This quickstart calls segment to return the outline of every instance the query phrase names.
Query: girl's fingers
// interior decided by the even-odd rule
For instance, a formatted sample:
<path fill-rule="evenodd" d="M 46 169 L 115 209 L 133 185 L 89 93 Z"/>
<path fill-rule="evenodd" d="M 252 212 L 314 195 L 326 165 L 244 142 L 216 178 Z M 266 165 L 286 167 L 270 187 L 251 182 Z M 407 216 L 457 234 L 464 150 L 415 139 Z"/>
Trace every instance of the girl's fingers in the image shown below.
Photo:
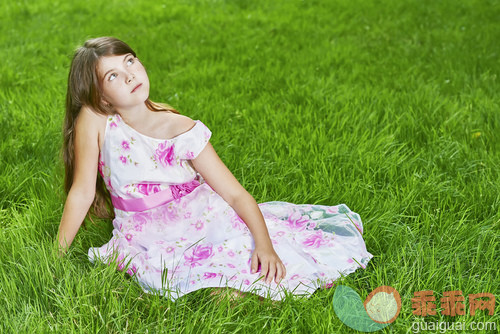
<path fill-rule="evenodd" d="M 261 259 L 261 276 L 262 274 L 264 276 L 264 280 L 267 281 L 268 272 L 269 268 L 269 264 L 266 260 L 264 263 Z"/>
<path fill-rule="evenodd" d="M 275 280 L 276 284 L 278 284 L 280 280 L 284 277 L 284 266 L 280 263 L 282 262 L 278 262 L 277 267 L 276 265 L 277 269 Z"/>
<path fill-rule="evenodd" d="M 256 254 L 254 253 L 252 254 L 251 263 L 251 271 L 252 273 L 256 273 L 258 269 L 258 258 Z"/>
<path fill-rule="evenodd" d="M 269 266 L 269 271 L 267 275 L 266 282 L 268 284 L 270 284 L 275 276 L 277 271 L 276 268 L 276 264 L 273 262 L 271 262 Z"/>

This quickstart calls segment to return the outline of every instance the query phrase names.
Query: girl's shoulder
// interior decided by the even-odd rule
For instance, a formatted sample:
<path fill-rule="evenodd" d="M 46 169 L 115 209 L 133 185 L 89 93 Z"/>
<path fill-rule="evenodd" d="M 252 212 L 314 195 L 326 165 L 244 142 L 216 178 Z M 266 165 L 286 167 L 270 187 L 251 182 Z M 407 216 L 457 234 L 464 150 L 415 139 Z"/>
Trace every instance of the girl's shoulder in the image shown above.
<path fill-rule="evenodd" d="M 105 115 L 99 114 L 88 107 L 83 106 L 80 111 L 76 120 L 75 129 L 77 134 L 85 134 L 87 138 L 97 136 L 100 147 L 104 139 L 104 135 L 106 127 L 107 116 Z"/>
<path fill-rule="evenodd" d="M 98 113 L 94 111 L 89 107 L 83 106 L 80 111 L 76 120 L 76 125 L 75 123 L 76 128 L 80 128 L 84 127 L 86 128 L 90 127 L 96 129 L 105 129 L 106 124 L 107 116 Z"/>
<path fill-rule="evenodd" d="M 158 126 L 157 131 L 161 131 L 166 138 L 173 138 L 178 136 L 185 132 L 189 131 L 196 123 L 190 118 L 186 116 L 174 113 L 168 112 L 161 112 L 155 112 L 155 116 Z"/>

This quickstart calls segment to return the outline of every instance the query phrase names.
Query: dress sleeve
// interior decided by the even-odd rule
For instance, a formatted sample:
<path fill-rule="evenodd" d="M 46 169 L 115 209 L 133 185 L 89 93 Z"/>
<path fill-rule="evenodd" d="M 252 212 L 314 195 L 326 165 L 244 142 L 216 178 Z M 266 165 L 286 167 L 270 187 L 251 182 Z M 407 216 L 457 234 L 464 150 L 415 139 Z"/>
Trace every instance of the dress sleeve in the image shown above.
<path fill-rule="evenodd" d="M 177 143 L 179 158 L 190 160 L 196 158 L 206 146 L 211 136 L 211 132 L 201 121 L 197 120 L 195 125 L 183 135 Z"/>

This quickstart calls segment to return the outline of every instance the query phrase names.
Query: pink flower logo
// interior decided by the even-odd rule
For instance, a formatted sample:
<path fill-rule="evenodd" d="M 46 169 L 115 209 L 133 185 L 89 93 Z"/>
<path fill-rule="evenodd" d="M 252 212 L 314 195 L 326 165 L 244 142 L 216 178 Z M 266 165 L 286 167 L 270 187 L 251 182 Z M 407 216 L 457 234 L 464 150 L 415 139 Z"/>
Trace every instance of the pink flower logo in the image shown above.
<path fill-rule="evenodd" d="M 302 216 L 299 211 L 295 211 L 288 217 L 287 221 L 287 225 L 292 229 L 300 231 L 304 230 L 309 220 L 307 216 Z"/>
<path fill-rule="evenodd" d="M 127 158 L 124 156 L 122 154 L 119 158 L 122 163 L 125 164 L 127 163 Z"/>
<path fill-rule="evenodd" d="M 212 244 L 209 244 L 205 245 L 197 245 L 193 247 L 190 249 L 188 254 L 184 254 L 184 257 L 186 261 L 184 265 L 188 265 L 192 267 L 201 266 L 201 262 L 213 256 Z"/>
<path fill-rule="evenodd" d="M 174 164 L 175 159 L 174 148 L 174 144 L 170 145 L 167 140 L 164 142 L 159 144 L 155 152 L 155 157 L 160 163 L 163 167 L 166 167 Z"/>
<path fill-rule="evenodd" d="M 125 140 L 121 142 L 123 143 L 121 144 L 123 149 L 125 150 L 129 150 L 130 149 L 129 142 Z"/>

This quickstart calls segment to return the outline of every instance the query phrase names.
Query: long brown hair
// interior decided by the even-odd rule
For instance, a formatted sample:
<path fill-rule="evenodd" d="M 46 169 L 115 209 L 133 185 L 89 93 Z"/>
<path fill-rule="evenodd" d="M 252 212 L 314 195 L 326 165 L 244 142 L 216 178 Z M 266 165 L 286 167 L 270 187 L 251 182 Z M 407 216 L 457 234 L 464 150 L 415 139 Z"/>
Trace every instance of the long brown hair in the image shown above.
<path fill-rule="evenodd" d="M 124 42 L 113 37 L 101 37 L 88 40 L 77 49 L 72 60 L 68 80 L 66 99 L 66 112 L 63 127 L 63 159 L 65 167 L 65 182 L 64 186 L 66 195 L 70 190 L 73 183 L 74 165 L 74 148 L 75 124 L 82 107 L 86 106 L 97 113 L 105 115 L 117 114 L 112 106 L 104 104 L 101 95 L 101 86 L 97 70 L 98 61 L 101 57 L 131 54 L 136 58 L 136 53 Z M 90 213 L 98 217 L 107 218 L 113 218 L 113 213 L 110 198 L 101 175 L 98 174 L 96 182 L 96 194 L 90 209 Z M 144 103 L 151 111 L 166 111 L 178 113 L 175 109 L 165 104 L 153 102 L 148 98 Z"/>

